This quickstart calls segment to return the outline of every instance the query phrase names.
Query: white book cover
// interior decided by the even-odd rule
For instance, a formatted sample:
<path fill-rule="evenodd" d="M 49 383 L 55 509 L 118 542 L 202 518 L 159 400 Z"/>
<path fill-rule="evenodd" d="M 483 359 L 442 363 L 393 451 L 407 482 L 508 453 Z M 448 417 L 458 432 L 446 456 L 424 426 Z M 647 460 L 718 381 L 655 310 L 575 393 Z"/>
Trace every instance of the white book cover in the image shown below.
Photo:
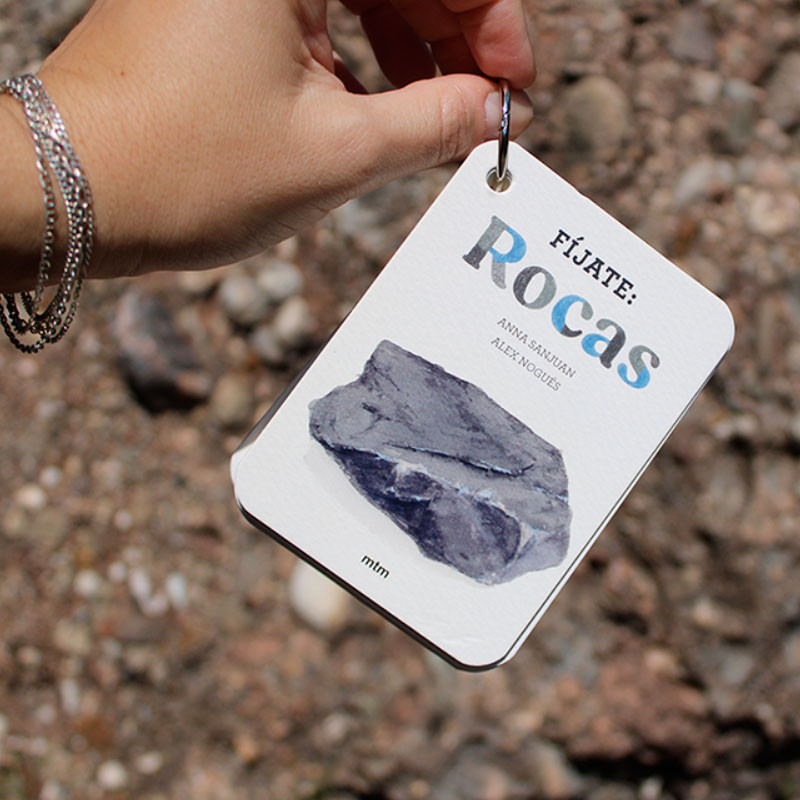
<path fill-rule="evenodd" d="M 237 502 L 249 520 L 297 552 L 459 668 L 484 669 L 503 663 L 516 651 L 732 345 L 734 322 L 726 305 L 521 148 L 512 144 L 509 156 L 510 188 L 499 193 L 486 184 L 498 147 L 490 142 L 472 153 L 332 338 L 237 451 L 231 464 Z"/>

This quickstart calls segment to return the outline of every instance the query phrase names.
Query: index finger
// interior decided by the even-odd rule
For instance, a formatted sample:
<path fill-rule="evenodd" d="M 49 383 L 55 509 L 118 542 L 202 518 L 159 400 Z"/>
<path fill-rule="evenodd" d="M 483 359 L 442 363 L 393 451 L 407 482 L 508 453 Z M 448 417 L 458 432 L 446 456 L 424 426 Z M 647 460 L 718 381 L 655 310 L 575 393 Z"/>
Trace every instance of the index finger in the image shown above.
<path fill-rule="evenodd" d="M 535 59 L 521 0 L 440 0 L 447 9 L 456 14 L 464 37 L 479 67 L 487 76 L 507 79 L 514 88 L 523 89 L 531 85 L 536 77 Z"/>
<path fill-rule="evenodd" d="M 344 5 L 352 12 L 362 17 L 373 16 L 380 6 L 392 5 L 418 36 L 430 45 L 437 63 L 443 72 L 477 72 L 493 78 L 507 78 L 514 88 L 526 88 L 535 79 L 535 63 L 521 0 L 390 0 L 342 0 Z M 386 47 L 399 47 L 396 31 L 387 30 L 382 32 L 372 31 L 374 39 L 388 43 Z"/>

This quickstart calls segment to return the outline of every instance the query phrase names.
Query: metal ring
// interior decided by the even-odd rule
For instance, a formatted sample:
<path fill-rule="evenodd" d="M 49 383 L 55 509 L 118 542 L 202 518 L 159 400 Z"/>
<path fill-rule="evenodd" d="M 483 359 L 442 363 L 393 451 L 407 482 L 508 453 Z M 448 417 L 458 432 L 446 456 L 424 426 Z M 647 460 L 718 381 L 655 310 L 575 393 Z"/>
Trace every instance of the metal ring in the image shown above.
<path fill-rule="evenodd" d="M 510 88 L 507 80 L 501 79 L 499 83 L 502 94 L 502 110 L 501 119 L 498 131 L 499 136 L 498 139 L 499 146 L 498 150 L 497 179 L 498 184 L 503 184 L 506 178 L 507 171 L 510 125 Z"/>

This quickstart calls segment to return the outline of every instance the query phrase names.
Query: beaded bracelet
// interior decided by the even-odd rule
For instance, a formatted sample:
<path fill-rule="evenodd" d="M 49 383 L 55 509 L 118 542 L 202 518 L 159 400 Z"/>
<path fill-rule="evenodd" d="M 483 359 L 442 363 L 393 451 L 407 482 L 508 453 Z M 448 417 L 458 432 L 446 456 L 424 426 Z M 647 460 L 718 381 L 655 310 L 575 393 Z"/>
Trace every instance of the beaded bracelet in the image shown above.
<path fill-rule="evenodd" d="M 4 293 L 0 302 L 0 325 L 15 346 L 26 353 L 39 352 L 45 344 L 58 341 L 67 331 L 74 317 L 83 281 L 91 258 L 94 234 L 94 218 L 92 198 L 88 181 L 69 139 L 62 119 L 39 79 L 35 75 L 27 74 L 0 82 L 0 94 L 7 93 L 21 103 L 32 135 L 45 206 L 45 225 L 36 286 L 33 292 L 20 292 L 21 310 L 14 294 Z M 51 171 L 59 187 L 66 212 L 68 233 L 66 257 L 60 281 L 51 300 L 43 310 L 39 309 L 51 270 L 55 229 L 55 200 L 50 175 Z M 24 342 L 18 337 L 27 335 L 35 337 L 33 342 Z"/>

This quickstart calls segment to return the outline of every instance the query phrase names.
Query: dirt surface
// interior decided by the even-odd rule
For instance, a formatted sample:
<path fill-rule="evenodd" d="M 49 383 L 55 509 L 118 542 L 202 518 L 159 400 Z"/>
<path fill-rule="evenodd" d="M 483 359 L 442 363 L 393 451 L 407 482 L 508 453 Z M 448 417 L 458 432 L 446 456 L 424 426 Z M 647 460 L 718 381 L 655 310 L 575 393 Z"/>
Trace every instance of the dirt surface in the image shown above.
<path fill-rule="evenodd" d="M 357 603 L 342 603 L 313 627 L 306 623 L 318 584 L 294 597 L 289 590 L 296 559 L 242 522 L 228 483 L 228 458 L 240 438 L 362 293 L 452 172 L 443 168 L 400 181 L 340 209 L 316 227 L 247 264 L 209 273 L 91 284 L 69 337 L 33 358 L 0 343 L 0 790 L 1 798 L 148 798 L 318 800 L 629 800 L 762 800 L 800 797 L 800 411 L 800 4 L 794 0 L 540 0 L 531 10 L 540 71 L 534 98 L 538 118 L 521 143 L 731 305 L 739 331 L 734 349 L 522 650 L 509 665 L 485 675 L 458 674 Z M 0 0 L 0 76 L 31 68 L 62 37 L 86 3 L 49 0 Z M 382 86 L 352 21 L 332 6 L 338 46 L 372 89 Z"/>

